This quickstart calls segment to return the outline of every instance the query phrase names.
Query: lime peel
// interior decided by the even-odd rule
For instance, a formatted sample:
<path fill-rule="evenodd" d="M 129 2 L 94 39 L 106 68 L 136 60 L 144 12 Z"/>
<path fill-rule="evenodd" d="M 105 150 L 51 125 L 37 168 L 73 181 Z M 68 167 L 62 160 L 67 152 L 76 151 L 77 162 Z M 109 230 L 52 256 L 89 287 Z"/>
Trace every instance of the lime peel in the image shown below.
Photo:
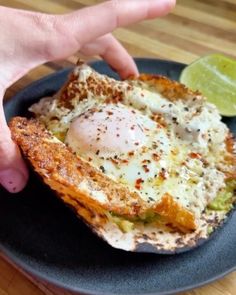
<path fill-rule="evenodd" d="M 214 104 L 218 109 L 220 114 L 226 116 L 236 116 L 236 61 L 225 56 L 221 54 L 212 54 L 200 58 L 195 61 L 185 68 L 182 72 L 180 78 L 180 82 L 184 84 L 189 88 L 195 91 L 198 90 L 206 97 L 209 102 Z"/>

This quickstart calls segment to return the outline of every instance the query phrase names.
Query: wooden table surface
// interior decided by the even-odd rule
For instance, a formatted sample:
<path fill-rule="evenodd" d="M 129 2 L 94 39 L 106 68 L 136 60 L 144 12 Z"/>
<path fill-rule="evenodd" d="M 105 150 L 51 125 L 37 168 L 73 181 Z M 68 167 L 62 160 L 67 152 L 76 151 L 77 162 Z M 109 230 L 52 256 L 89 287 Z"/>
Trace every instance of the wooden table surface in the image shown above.
<path fill-rule="evenodd" d="M 214 52 L 221 52 L 236 58 L 236 0 L 178 0 L 177 5 L 173 12 L 166 17 L 159 19 L 133 25 L 126 28 L 117 29 L 114 34 L 122 43 L 133 56 L 154 57 L 174 60 L 180 62 L 189 63 L 200 56 Z M 3 254 L 0 257 L 0 295 L 41 295 L 46 294 L 71 295 L 72 293 L 48 284 L 30 276 L 17 268 L 12 262 L 7 261 Z M 0 5 L 51 13 L 63 13 L 101 2 L 93 0 L 0 0 Z M 44 65 L 32 71 L 9 89 L 6 95 L 7 99 L 30 82 L 61 68 L 75 63 L 79 55 L 71 57 L 64 61 Z M 228 275 L 224 278 L 208 285 L 182 294 L 189 295 L 232 295 L 236 294 L 236 274 L 235 272 Z"/>

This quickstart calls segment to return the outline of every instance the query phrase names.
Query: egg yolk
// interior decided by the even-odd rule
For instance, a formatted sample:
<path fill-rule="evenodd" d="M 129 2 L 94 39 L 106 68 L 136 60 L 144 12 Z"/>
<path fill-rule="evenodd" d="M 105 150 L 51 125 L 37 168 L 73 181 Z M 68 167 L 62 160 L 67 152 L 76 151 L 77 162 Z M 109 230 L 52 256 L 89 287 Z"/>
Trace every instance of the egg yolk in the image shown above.
<path fill-rule="evenodd" d="M 118 105 L 109 104 L 102 107 L 89 109 L 74 120 L 71 124 L 66 137 L 66 143 L 71 147 L 73 151 L 79 154 L 89 153 L 91 152 L 100 156 L 106 157 L 110 157 L 136 150 L 145 144 L 147 140 L 141 118 L 137 111 Z"/>

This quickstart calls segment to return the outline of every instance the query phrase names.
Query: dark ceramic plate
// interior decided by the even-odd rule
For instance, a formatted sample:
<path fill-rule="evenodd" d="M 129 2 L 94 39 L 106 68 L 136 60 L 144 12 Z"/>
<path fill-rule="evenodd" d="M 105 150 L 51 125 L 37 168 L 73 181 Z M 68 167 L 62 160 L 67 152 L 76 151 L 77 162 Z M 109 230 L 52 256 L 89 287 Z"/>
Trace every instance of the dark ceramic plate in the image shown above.
<path fill-rule="evenodd" d="M 189 252 L 176 255 L 165 255 L 130 253 L 114 249 L 97 237 L 66 207 L 55 197 L 51 191 L 40 182 L 36 176 L 32 174 L 29 184 L 23 192 L 16 196 L 10 195 L 0 187 L 0 249 L 13 260 L 26 270 L 46 280 L 66 288 L 88 294 L 171 294 L 199 286 L 219 278 L 236 269 L 236 253 L 235 249 L 236 241 L 236 211 L 232 214 L 230 220 L 205 244 Z M 17 115 L 25 115 L 28 107 L 42 97 L 55 93 L 65 81 L 70 69 L 66 69 L 49 76 L 32 84 L 19 93 L 4 106 L 7 119 Z M 136 59 L 140 72 L 163 74 L 177 80 L 184 65 L 179 63 L 149 59 Z M 93 67 L 100 72 L 115 76 L 104 62 L 94 62 Z M 227 119 L 226 122 L 235 133 L 236 130 L 236 119 Z"/>

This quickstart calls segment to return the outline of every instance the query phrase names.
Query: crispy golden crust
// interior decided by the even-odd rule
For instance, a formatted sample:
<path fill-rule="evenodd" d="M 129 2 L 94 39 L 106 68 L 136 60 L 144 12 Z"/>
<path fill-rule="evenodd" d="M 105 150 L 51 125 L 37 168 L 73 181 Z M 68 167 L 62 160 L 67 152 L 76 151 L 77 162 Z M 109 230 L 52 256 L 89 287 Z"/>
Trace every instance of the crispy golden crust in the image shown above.
<path fill-rule="evenodd" d="M 190 212 L 186 210 L 183 210 L 183 209 L 173 198 L 170 194 L 166 193 L 162 198 L 161 202 L 157 204 L 154 210 L 159 214 L 164 217 L 175 226 L 183 231 L 188 230 L 195 230 L 196 228 L 195 220 L 194 215 Z M 186 226 L 182 227 L 183 223 Z"/>
<path fill-rule="evenodd" d="M 56 142 L 54 137 L 47 131 L 41 123 L 34 119 L 28 120 L 25 118 L 16 117 L 11 121 L 10 126 L 13 138 L 21 148 L 24 154 L 29 160 L 36 171 L 42 176 L 44 181 L 53 189 L 60 193 L 65 194 L 85 205 L 98 211 L 108 210 L 120 215 L 135 216 L 145 209 L 145 204 L 136 192 L 130 192 L 123 186 L 108 178 L 97 170 L 81 159 L 73 154 L 71 150 L 59 141 Z M 104 201 L 99 201 L 95 194 L 103 194 Z"/>
<path fill-rule="evenodd" d="M 227 179 L 236 179 L 236 161 L 235 144 L 235 140 L 233 136 L 233 134 L 229 133 L 225 141 L 226 145 L 226 148 L 228 153 L 225 157 L 226 164 L 227 162 L 231 165 L 233 165 L 233 169 L 234 170 L 225 172 Z"/>
<path fill-rule="evenodd" d="M 105 96 L 109 97 L 109 101 L 106 102 L 116 102 L 122 101 L 123 97 L 123 92 L 119 88 L 115 87 L 111 84 L 111 79 L 105 76 L 101 79 L 99 75 L 95 71 L 87 78 L 86 82 L 77 80 L 80 74 L 76 75 L 73 73 L 71 74 L 67 83 L 62 89 L 59 94 L 59 101 L 62 106 L 71 110 L 73 107 L 70 101 L 75 98 L 79 100 L 82 100 L 88 96 L 88 92 L 90 92 L 97 96 Z"/>
<path fill-rule="evenodd" d="M 156 91 L 171 101 L 176 101 L 174 100 L 180 99 L 184 100 L 185 99 L 194 98 L 194 97 L 203 99 L 203 98 L 200 93 L 200 92 L 191 90 L 184 85 L 178 82 L 169 79 L 163 76 L 159 75 L 142 74 L 136 79 L 134 78 L 133 80 L 143 81 L 145 84 L 155 88 Z"/>
<path fill-rule="evenodd" d="M 167 199 L 165 194 L 159 205 L 150 208 L 135 192 L 131 192 L 125 187 L 107 177 L 94 168 L 89 164 L 73 154 L 71 150 L 59 141 L 55 141 L 55 137 L 50 134 L 41 123 L 34 119 L 28 120 L 25 118 L 16 117 L 11 121 L 10 126 L 12 132 L 13 138 L 20 147 L 24 154 L 29 160 L 34 168 L 42 177 L 45 183 L 58 193 L 61 199 L 72 206 L 77 211 L 77 207 L 85 206 L 88 212 L 95 212 L 101 216 L 101 220 L 106 218 L 105 212 L 110 211 L 118 215 L 122 215 L 129 218 L 136 216 L 145 214 L 146 210 L 153 210 L 167 219 L 167 221 L 182 231 L 194 230 L 196 227 L 193 214 L 176 203 L 169 194 Z M 100 201 L 97 197 L 98 193 L 102 194 L 104 201 Z"/>
<path fill-rule="evenodd" d="M 82 100 L 88 96 L 88 92 L 93 93 L 96 97 L 102 96 L 106 96 L 107 98 L 106 102 L 110 102 L 115 103 L 122 101 L 124 94 L 124 90 L 117 85 L 117 81 L 113 80 L 106 76 L 101 76 L 93 70 L 90 76 L 86 79 L 86 83 L 77 78 L 80 77 L 80 70 L 77 74 L 73 73 L 70 76 L 68 81 L 62 89 L 59 94 L 59 100 L 62 106 L 69 109 L 73 107 L 70 101 L 74 99 Z M 163 76 L 159 75 L 142 74 L 137 78 L 131 77 L 130 80 L 125 81 L 130 85 L 127 86 L 129 91 L 135 84 L 133 82 L 140 82 L 145 84 L 153 88 L 158 92 L 167 98 L 171 101 L 174 101 L 178 99 L 184 100 L 191 99 L 189 98 L 203 99 L 203 98 L 198 91 L 193 91 L 189 89 L 184 85 L 178 82 L 169 79 Z"/>

